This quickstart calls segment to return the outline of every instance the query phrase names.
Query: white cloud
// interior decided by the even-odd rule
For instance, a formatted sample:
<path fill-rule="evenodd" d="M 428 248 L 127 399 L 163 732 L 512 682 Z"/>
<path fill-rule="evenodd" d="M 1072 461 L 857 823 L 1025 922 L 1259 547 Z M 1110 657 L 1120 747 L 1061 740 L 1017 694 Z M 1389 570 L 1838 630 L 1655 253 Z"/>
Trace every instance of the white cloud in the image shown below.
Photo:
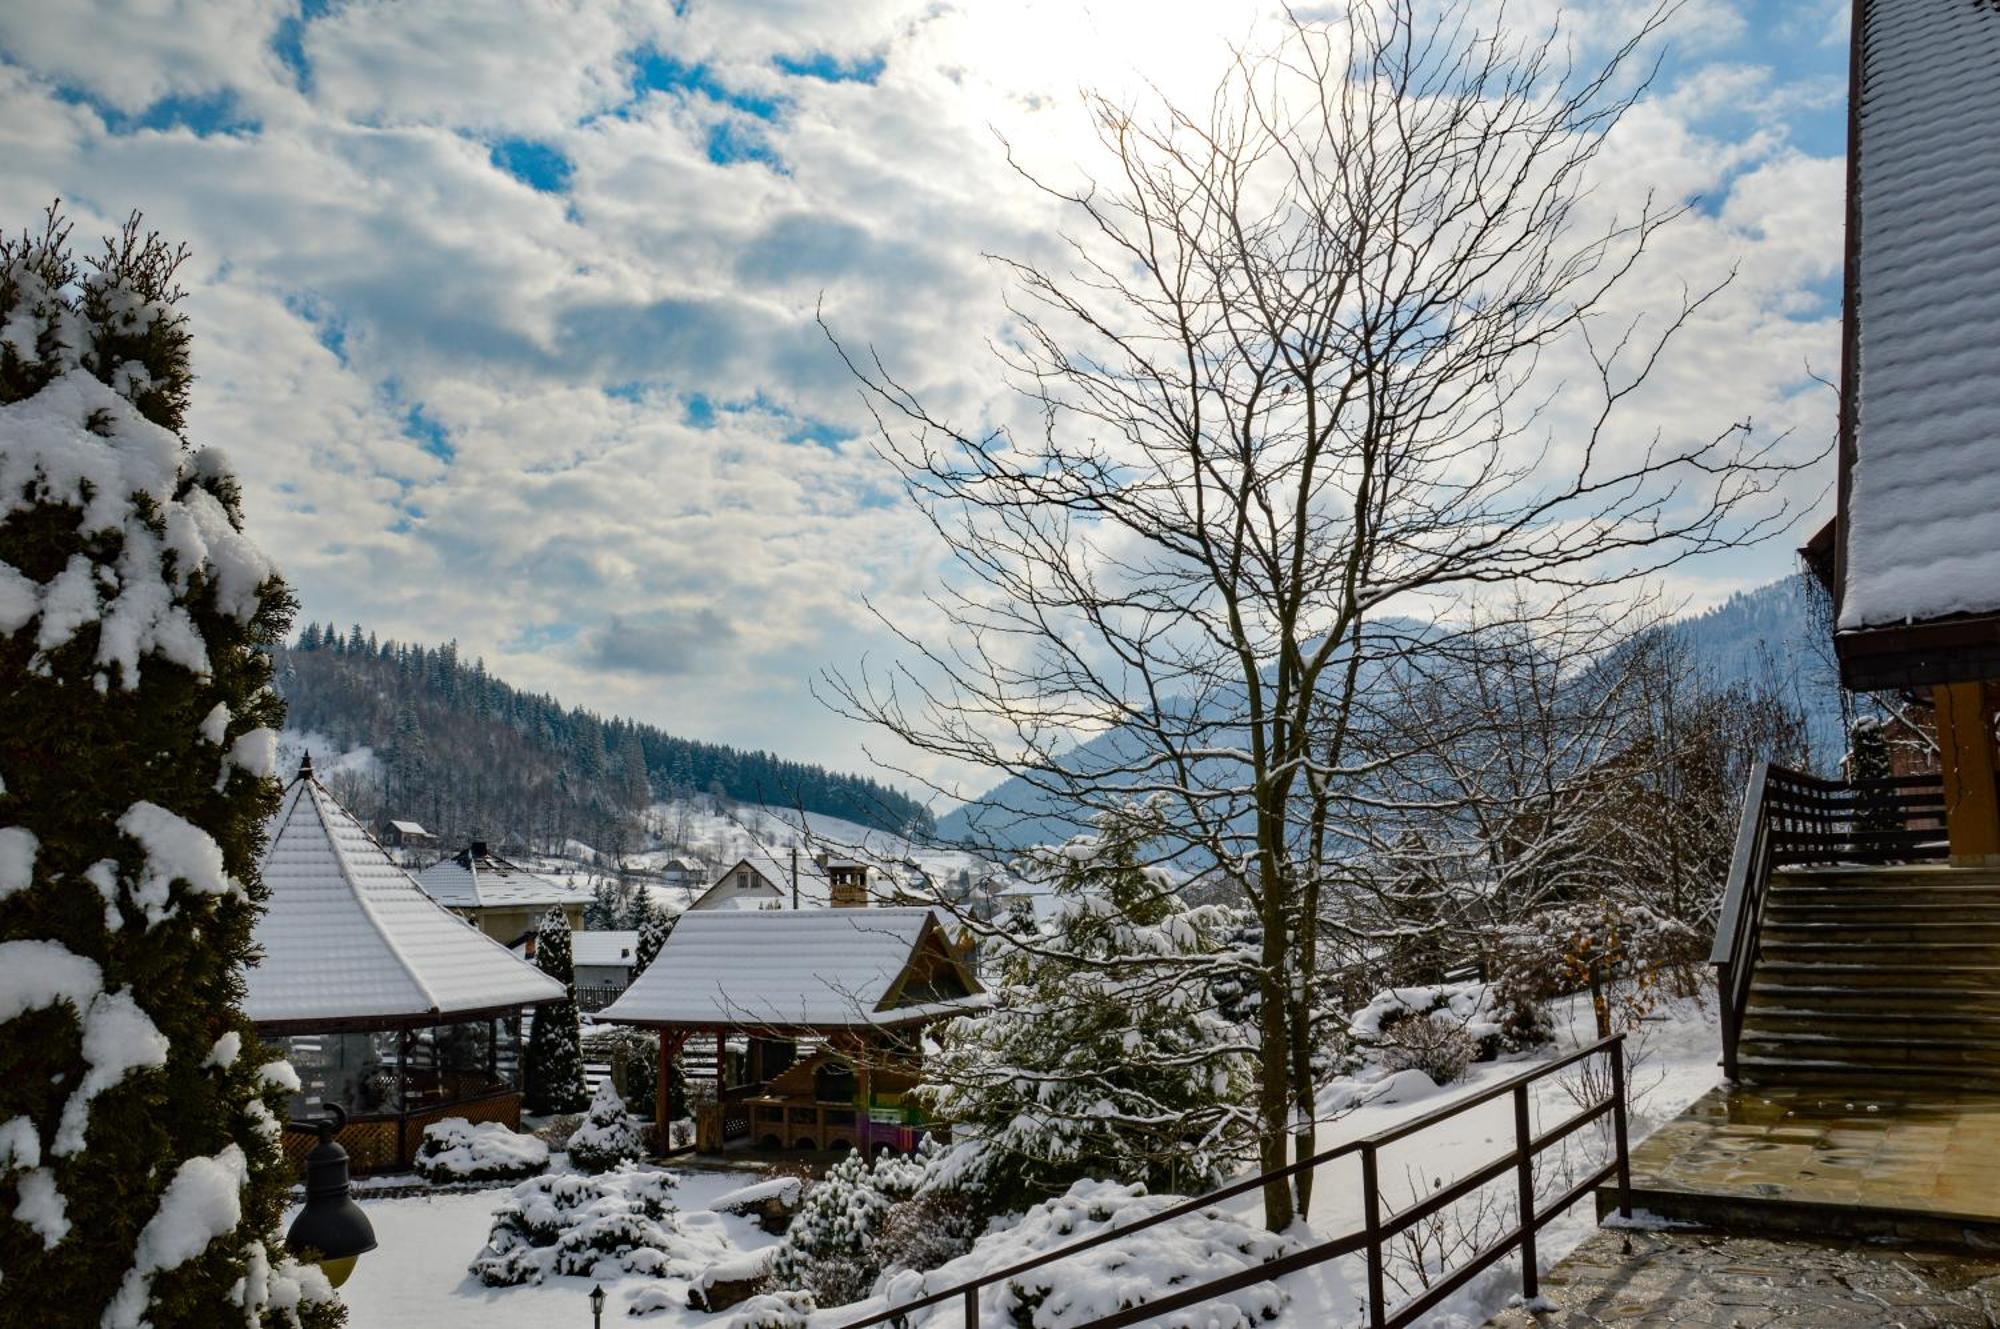
<path fill-rule="evenodd" d="M 453 637 L 511 681 L 703 737 L 852 762 L 863 739 L 805 696 L 819 667 L 888 648 L 863 597 L 918 613 L 940 555 L 867 446 L 868 419 L 814 315 L 961 418 L 997 420 L 1012 412 L 986 349 L 1003 327 L 1000 275 L 982 254 L 1051 255 L 1059 214 L 1006 168 L 1002 144 L 1063 179 L 1090 156 L 1076 94 L 1084 85 L 1197 97 L 1225 62 L 1230 41 L 1265 40 L 1275 8 L 1194 3 L 784 3 L 408 5 L 358 0 L 307 20 L 291 4 L 99 1 L 0 9 L 0 220 L 16 228 L 59 193 L 88 233 L 141 206 L 152 224 L 191 241 L 198 372 L 194 434 L 229 449 L 246 478 L 252 522 L 301 592 L 305 614 L 423 641 Z M 1745 49 L 1742 16 L 1711 2 L 1683 12 L 1684 63 L 1621 129 L 1600 189 L 1606 204 L 1703 193 L 1708 200 L 1646 269 L 1649 297 L 1741 264 L 1741 274 L 1647 395 L 1647 410 L 1690 434 L 1752 416 L 1771 428 L 1831 429 L 1831 407 L 1802 370 L 1832 371 L 1838 329 L 1823 296 L 1838 259 L 1839 167 L 1788 147 L 1787 119 L 1823 108 L 1825 77 Z M 192 111 L 162 128 L 112 134 L 98 110 L 138 116 L 163 98 L 226 94 L 255 125 L 217 134 Z M 492 164 L 499 138 L 532 138 L 569 167 L 566 190 L 538 191 Z M 1701 593 L 1765 579 L 1786 566 L 1778 551 L 1698 574 Z M 1746 128 L 1726 138 L 1709 121 L 1719 97 L 1754 102 Z M 631 83 L 646 50 L 668 53 L 638 100 Z M 717 142 L 753 147 L 770 159 L 712 160 Z M 823 74 L 862 70 L 873 82 L 783 73 L 778 58 Z M 1825 23 L 1817 0 L 1786 20 L 1814 33 Z M 1593 32 L 1627 11 L 1587 10 Z"/>

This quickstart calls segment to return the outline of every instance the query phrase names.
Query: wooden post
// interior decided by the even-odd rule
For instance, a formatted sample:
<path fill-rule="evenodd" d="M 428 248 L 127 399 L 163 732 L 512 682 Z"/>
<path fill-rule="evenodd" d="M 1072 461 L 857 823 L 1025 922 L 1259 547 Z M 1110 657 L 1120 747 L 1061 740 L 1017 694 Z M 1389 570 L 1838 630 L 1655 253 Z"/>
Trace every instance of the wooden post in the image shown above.
<path fill-rule="evenodd" d="M 656 1076 L 655 1113 L 654 1118 L 658 1152 L 664 1154 L 671 1146 L 669 1103 L 672 1062 L 677 1049 L 672 1041 L 673 1036 L 662 1029 L 659 1034 Z"/>
<path fill-rule="evenodd" d="M 1951 861 L 1956 865 L 1982 865 L 2000 863 L 2000 795 L 1996 795 L 1996 769 L 1990 717 L 1984 703 L 1984 684 L 1976 681 L 1936 685 L 1933 692 L 1946 807 L 1946 821 Z"/>

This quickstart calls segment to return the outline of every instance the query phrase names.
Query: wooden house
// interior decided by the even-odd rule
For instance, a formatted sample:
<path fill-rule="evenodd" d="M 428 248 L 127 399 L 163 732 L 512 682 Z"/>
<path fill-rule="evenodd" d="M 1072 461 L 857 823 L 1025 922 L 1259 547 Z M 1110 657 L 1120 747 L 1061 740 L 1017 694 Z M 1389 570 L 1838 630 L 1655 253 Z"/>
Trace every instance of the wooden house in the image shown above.
<path fill-rule="evenodd" d="M 780 851 L 756 850 L 730 863 L 688 907 L 695 911 L 808 908 L 827 908 L 833 901 L 833 885 L 823 859 L 802 848 L 794 847 Z"/>
<path fill-rule="evenodd" d="M 1833 644 L 1843 684 L 1855 690 L 1896 693 L 1931 710 L 1940 767 L 1859 781 L 1759 765 L 1747 791 L 1712 957 L 1721 974 L 1725 1069 L 1735 1081 L 1825 1090 L 1840 1102 L 1878 1095 L 2000 1089 L 2000 849 L 1994 728 L 2000 666 L 2000 133 L 2000 6 L 1989 0 L 1856 0 L 1852 18 L 1844 320 L 1836 517 L 1802 551 L 1833 599 Z"/>
<path fill-rule="evenodd" d="M 263 960 L 247 971 L 244 1007 L 262 1037 L 282 1045 L 301 1080 L 294 1115 L 310 1115 L 320 1103 L 338 1103 L 351 1114 L 339 1137 L 359 1172 L 407 1167 L 427 1125 L 450 1115 L 519 1126 L 522 1010 L 565 998 L 565 988 L 432 900 L 316 779 L 309 760 L 303 763 L 272 822 L 260 873 L 270 899 L 254 933 Z M 287 1134 L 286 1146 L 296 1162 L 313 1143 L 311 1136 Z"/>
<path fill-rule="evenodd" d="M 987 996 L 934 913 L 924 908 L 716 910 L 684 914 L 655 961 L 599 1019 L 661 1031 L 661 1094 L 666 1094 L 669 1064 L 694 1037 L 713 1042 L 718 1099 L 697 1115 L 697 1146 L 710 1152 L 739 1147 L 909 1149 L 921 1138 L 926 1122 L 906 1094 L 921 1068 L 917 1030 L 934 1021 L 980 1010 Z M 667 1104 L 660 1103 L 656 1120 L 666 1120 Z"/>

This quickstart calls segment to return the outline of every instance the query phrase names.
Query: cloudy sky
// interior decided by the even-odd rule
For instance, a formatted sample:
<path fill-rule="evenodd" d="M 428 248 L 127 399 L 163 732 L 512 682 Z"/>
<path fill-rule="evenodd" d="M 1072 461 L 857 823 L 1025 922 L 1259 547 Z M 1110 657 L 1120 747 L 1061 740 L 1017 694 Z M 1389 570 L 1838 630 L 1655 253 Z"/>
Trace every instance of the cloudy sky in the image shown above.
<path fill-rule="evenodd" d="M 453 638 L 511 682 L 699 736 L 851 767 L 863 737 L 808 696 L 814 672 L 885 648 L 861 602 L 908 603 L 936 577 L 939 555 L 868 446 L 863 410 L 813 311 L 853 342 L 873 344 L 906 382 L 968 414 L 999 408 L 987 343 L 1000 326 L 1001 278 L 982 254 L 1042 254 L 1060 218 L 1004 169 L 1001 138 L 1053 171 L 1082 152 L 1078 90 L 1200 92 L 1234 43 L 1258 41 L 1277 11 L 1261 0 L 699 0 L 647 3 L 502 0 L 0 0 L 0 221 L 16 231 L 59 194 L 87 234 L 133 210 L 195 250 L 186 278 L 197 338 L 194 439 L 227 448 L 245 479 L 252 529 L 279 558 L 310 616 L 425 641 Z M 1736 263 L 1738 283 L 1705 313 L 1660 400 L 1674 429 L 1705 430 L 1741 418 L 1819 438 L 1832 430 L 1832 396 L 1808 375 L 1836 373 L 1845 0 L 1691 0 L 1678 15 L 1655 94 L 1618 129 L 1605 188 L 1701 200 L 1668 261 L 1645 274 L 1665 292 Z M 1693 571 L 1672 589 L 1698 606 L 1789 569 L 1788 540 Z M 1607 33 L 1623 0 L 1596 0 L 1579 8 Z M 1800 489 L 1801 505 L 1821 504 L 1822 475 Z"/>

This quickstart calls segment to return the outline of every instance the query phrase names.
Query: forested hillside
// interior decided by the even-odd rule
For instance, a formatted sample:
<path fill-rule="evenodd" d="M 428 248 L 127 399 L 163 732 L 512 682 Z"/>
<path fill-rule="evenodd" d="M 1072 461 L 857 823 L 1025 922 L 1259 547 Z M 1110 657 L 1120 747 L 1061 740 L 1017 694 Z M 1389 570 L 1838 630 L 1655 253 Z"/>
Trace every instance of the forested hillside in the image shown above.
<path fill-rule="evenodd" d="M 435 647 L 378 640 L 357 625 L 346 632 L 313 624 L 277 656 L 277 684 L 288 703 L 287 728 L 319 735 L 340 749 L 371 748 L 375 763 L 343 779 L 341 792 L 366 820 L 387 816 L 417 820 L 452 844 L 471 835 L 539 849 L 559 849 L 569 838 L 617 851 L 636 841 L 639 813 L 652 801 L 693 793 L 803 809 L 901 833 L 926 833 L 930 814 L 902 793 L 867 778 L 751 751 L 674 737 L 652 726 L 563 705 L 550 695 L 525 693 L 459 656 L 455 643 Z"/>

